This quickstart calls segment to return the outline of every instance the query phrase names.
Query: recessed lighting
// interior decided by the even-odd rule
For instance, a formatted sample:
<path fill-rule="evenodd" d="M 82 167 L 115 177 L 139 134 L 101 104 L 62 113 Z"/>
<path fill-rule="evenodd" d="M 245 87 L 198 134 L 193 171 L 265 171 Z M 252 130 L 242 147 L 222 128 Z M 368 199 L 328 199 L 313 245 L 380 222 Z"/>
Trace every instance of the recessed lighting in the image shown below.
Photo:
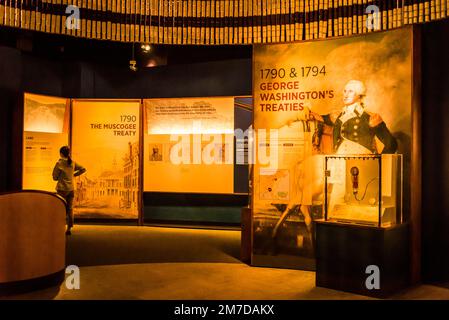
<path fill-rule="evenodd" d="M 146 53 L 149 53 L 150 52 L 152 48 L 150 44 L 142 44 L 141 47 L 142 51 Z"/>

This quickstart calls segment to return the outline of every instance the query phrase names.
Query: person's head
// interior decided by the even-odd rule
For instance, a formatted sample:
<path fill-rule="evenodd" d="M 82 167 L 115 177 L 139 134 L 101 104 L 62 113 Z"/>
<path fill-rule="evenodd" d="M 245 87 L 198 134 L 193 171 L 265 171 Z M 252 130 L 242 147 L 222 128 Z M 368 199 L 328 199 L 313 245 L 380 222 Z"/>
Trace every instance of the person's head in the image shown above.
<path fill-rule="evenodd" d="M 357 102 L 362 102 L 362 100 L 366 94 L 366 90 L 365 86 L 362 81 L 356 80 L 349 80 L 345 86 L 343 93 L 343 101 L 345 106 L 351 105 Z"/>
<path fill-rule="evenodd" d="M 153 148 L 153 154 L 157 154 L 159 152 L 158 148 Z"/>
<path fill-rule="evenodd" d="M 66 159 L 68 160 L 68 164 L 71 165 L 72 161 L 70 155 L 70 148 L 68 146 L 64 146 L 60 148 L 60 153 L 61 157 Z"/>

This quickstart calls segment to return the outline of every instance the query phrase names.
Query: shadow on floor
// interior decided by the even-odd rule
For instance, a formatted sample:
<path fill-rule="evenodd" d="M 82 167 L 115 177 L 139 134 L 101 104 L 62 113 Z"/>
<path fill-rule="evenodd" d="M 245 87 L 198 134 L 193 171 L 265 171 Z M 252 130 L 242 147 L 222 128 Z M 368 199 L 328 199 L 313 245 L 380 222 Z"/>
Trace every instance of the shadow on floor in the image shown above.
<path fill-rule="evenodd" d="M 45 289 L 27 292 L 18 294 L 10 295 L 0 295 L 0 300 L 28 300 L 32 299 L 47 300 L 52 300 L 56 298 L 60 292 L 60 286 L 54 286 L 56 287 L 52 287 Z"/>
<path fill-rule="evenodd" d="M 114 226 L 80 225 L 72 229 L 72 234 L 67 240 L 66 261 L 68 265 L 87 266 L 147 263 L 195 262 L 218 263 L 240 263 L 240 231 L 231 230 L 218 232 L 214 230 L 170 228 L 156 227 Z"/>

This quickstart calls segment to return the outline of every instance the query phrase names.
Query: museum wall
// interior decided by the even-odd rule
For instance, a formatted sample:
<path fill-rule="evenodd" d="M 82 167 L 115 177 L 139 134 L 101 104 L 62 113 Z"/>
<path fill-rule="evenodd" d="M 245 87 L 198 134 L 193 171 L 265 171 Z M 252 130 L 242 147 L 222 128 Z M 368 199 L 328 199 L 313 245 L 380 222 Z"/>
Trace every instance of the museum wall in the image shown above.
<path fill-rule="evenodd" d="M 423 194 L 422 227 L 422 262 L 423 280 L 432 281 L 449 281 L 449 163 L 449 66 L 448 62 L 449 46 L 447 39 L 449 32 L 449 20 L 423 25 L 422 45 L 422 164 Z"/>
<path fill-rule="evenodd" d="M 11 188 L 12 176 L 11 171 L 13 164 L 11 161 L 12 145 L 12 138 L 11 138 L 13 126 L 12 120 L 14 107 L 17 102 L 17 94 L 20 90 L 21 78 L 21 55 L 19 51 L 6 47 L 0 47 L 0 76 L 0 163 L 0 192 Z"/>
<path fill-rule="evenodd" d="M 233 60 L 193 64 L 185 64 L 142 69 L 136 73 L 130 72 L 126 65 L 122 68 L 113 66 L 108 67 L 86 63 L 80 63 L 80 90 L 72 97 L 85 98 L 125 98 L 188 97 L 227 96 L 251 95 L 251 61 L 247 59 L 241 60 Z"/>

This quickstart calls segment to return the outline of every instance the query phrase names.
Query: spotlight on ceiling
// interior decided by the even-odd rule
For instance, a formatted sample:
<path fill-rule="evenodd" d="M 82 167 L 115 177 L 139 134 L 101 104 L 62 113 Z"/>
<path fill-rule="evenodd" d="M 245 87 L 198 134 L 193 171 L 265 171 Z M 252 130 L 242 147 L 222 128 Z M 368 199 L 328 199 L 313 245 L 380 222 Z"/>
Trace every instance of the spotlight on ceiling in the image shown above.
<path fill-rule="evenodd" d="M 141 48 L 144 53 L 149 53 L 152 49 L 151 45 L 149 44 L 143 44 L 142 43 Z"/>

